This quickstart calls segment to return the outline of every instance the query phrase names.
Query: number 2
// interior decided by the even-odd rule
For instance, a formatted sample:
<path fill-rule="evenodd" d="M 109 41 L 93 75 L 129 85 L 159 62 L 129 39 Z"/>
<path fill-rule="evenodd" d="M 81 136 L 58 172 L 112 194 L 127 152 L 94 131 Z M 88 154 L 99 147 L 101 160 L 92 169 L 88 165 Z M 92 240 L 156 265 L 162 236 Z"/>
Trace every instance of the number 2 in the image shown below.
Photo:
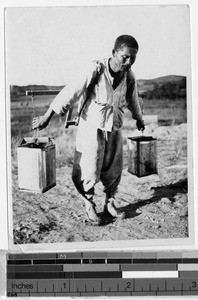
<path fill-rule="evenodd" d="M 131 282 L 127 282 L 127 288 L 131 288 Z"/>

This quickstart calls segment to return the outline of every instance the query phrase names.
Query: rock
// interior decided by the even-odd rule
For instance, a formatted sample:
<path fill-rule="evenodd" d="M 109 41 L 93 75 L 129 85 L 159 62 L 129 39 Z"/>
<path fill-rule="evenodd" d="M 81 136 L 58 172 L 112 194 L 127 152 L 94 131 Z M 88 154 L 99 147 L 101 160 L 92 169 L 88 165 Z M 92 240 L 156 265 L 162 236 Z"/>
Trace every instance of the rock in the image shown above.
<path fill-rule="evenodd" d="M 186 138 L 187 136 L 187 124 L 185 123 L 182 124 L 173 126 L 166 126 L 154 127 L 152 136 L 158 139 L 165 140 L 169 139 L 174 140 L 178 140 L 179 137 L 179 139 Z"/>
<path fill-rule="evenodd" d="M 187 166 L 185 165 L 173 165 L 168 167 L 167 167 L 161 170 L 160 171 L 159 175 L 161 180 L 163 182 L 163 186 L 165 184 L 170 184 L 178 182 L 181 180 L 187 179 Z"/>
<path fill-rule="evenodd" d="M 168 126 L 160 126 L 162 127 L 158 127 L 154 130 L 153 134 L 153 138 L 154 137 L 158 139 L 162 139 L 164 140 L 168 139 L 171 134 L 171 128 Z"/>
<path fill-rule="evenodd" d="M 163 204 L 171 204 L 171 202 L 169 198 L 162 198 L 160 202 Z"/>

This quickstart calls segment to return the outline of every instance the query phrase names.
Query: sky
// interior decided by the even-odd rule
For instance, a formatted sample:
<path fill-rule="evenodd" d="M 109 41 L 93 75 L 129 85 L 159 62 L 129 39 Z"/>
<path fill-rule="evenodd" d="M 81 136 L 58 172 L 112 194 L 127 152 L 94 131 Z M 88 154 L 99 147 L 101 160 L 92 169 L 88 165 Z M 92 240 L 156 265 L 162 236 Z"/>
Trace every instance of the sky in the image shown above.
<path fill-rule="evenodd" d="M 122 34 L 129 34 L 134 36 L 137 40 L 139 44 L 139 50 L 136 62 L 133 67 L 137 79 L 150 79 L 162 76 L 171 75 L 177 75 L 190 76 L 190 33 L 189 10 L 188 6 L 184 5 L 145 5 L 141 6 L 135 5 L 128 6 L 124 6 L 66 7 L 27 7 L 7 8 L 5 13 L 6 71 L 6 77 L 8 85 L 44 84 L 61 85 L 66 83 L 73 72 L 79 72 L 89 61 L 110 57 L 116 37 Z"/>

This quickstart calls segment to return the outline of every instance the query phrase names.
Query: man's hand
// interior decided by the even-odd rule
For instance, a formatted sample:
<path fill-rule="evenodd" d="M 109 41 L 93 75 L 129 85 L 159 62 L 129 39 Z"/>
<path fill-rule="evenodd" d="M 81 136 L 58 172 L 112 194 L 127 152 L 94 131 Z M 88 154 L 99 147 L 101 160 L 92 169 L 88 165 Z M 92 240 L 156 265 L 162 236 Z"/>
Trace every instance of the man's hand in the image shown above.
<path fill-rule="evenodd" d="M 45 114 L 43 115 L 45 116 L 40 116 L 33 118 L 32 125 L 32 127 L 34 130 L 38 128 L 40 130 L 41 130 L 47 127 L 47 126 L 51 119 L 54 114 L 54 112 L 50 107 Z"/>
<path fill-rule="evenodd" d="M 49 122 L 49 121 L 45 116 L 44 114 L 44 116 L 40 116 L 33 118 L 32 125 L 32 127 L 34 130 L 38 128 L 40 130 L 41 130 L 47 127 L 47 126 Z"/>
<path fill-rule="evenodd" d="M 137 119 L 136 125 L 139 131 L 142 130 L 142 132 L 145 128 L 144 120 L 142 119 L 138 120 Z"/>

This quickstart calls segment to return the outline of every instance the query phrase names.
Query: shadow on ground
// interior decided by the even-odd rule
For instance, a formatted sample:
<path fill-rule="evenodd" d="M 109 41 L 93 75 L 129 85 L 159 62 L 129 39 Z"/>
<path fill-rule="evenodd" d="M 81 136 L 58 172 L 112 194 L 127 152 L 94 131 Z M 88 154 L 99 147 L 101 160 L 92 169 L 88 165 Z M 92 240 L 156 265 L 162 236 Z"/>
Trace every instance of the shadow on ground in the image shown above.
<path fill-rule="evenodd" d="M 177 182 L 173 184 L 168 185 L 159 187 L 153 187 L 150 189 L 154 190 L 154 194 L 151 198 L 143 200 L 138 201 L 135 203 L 122 207 L 119 208 L 119 212 L 120 211 L 125 213 L 125 219 L 129 219 L 134 218 L 141 214 L 136 211 L 139 209 L 147 205 L 159 202 L 162 198 L 166 198 L 170 200 L 173 204 L 176 201 L 175 196 L 179 193 L 187 193 L 188 186 L 187 179 L 185 179 Z M 103 225 L 104 226 L 114 222 L 116 220 L 110 217 L 105 217 Z M 100 213 L 100 217 L 104 217 L 103 213 Z"/>

